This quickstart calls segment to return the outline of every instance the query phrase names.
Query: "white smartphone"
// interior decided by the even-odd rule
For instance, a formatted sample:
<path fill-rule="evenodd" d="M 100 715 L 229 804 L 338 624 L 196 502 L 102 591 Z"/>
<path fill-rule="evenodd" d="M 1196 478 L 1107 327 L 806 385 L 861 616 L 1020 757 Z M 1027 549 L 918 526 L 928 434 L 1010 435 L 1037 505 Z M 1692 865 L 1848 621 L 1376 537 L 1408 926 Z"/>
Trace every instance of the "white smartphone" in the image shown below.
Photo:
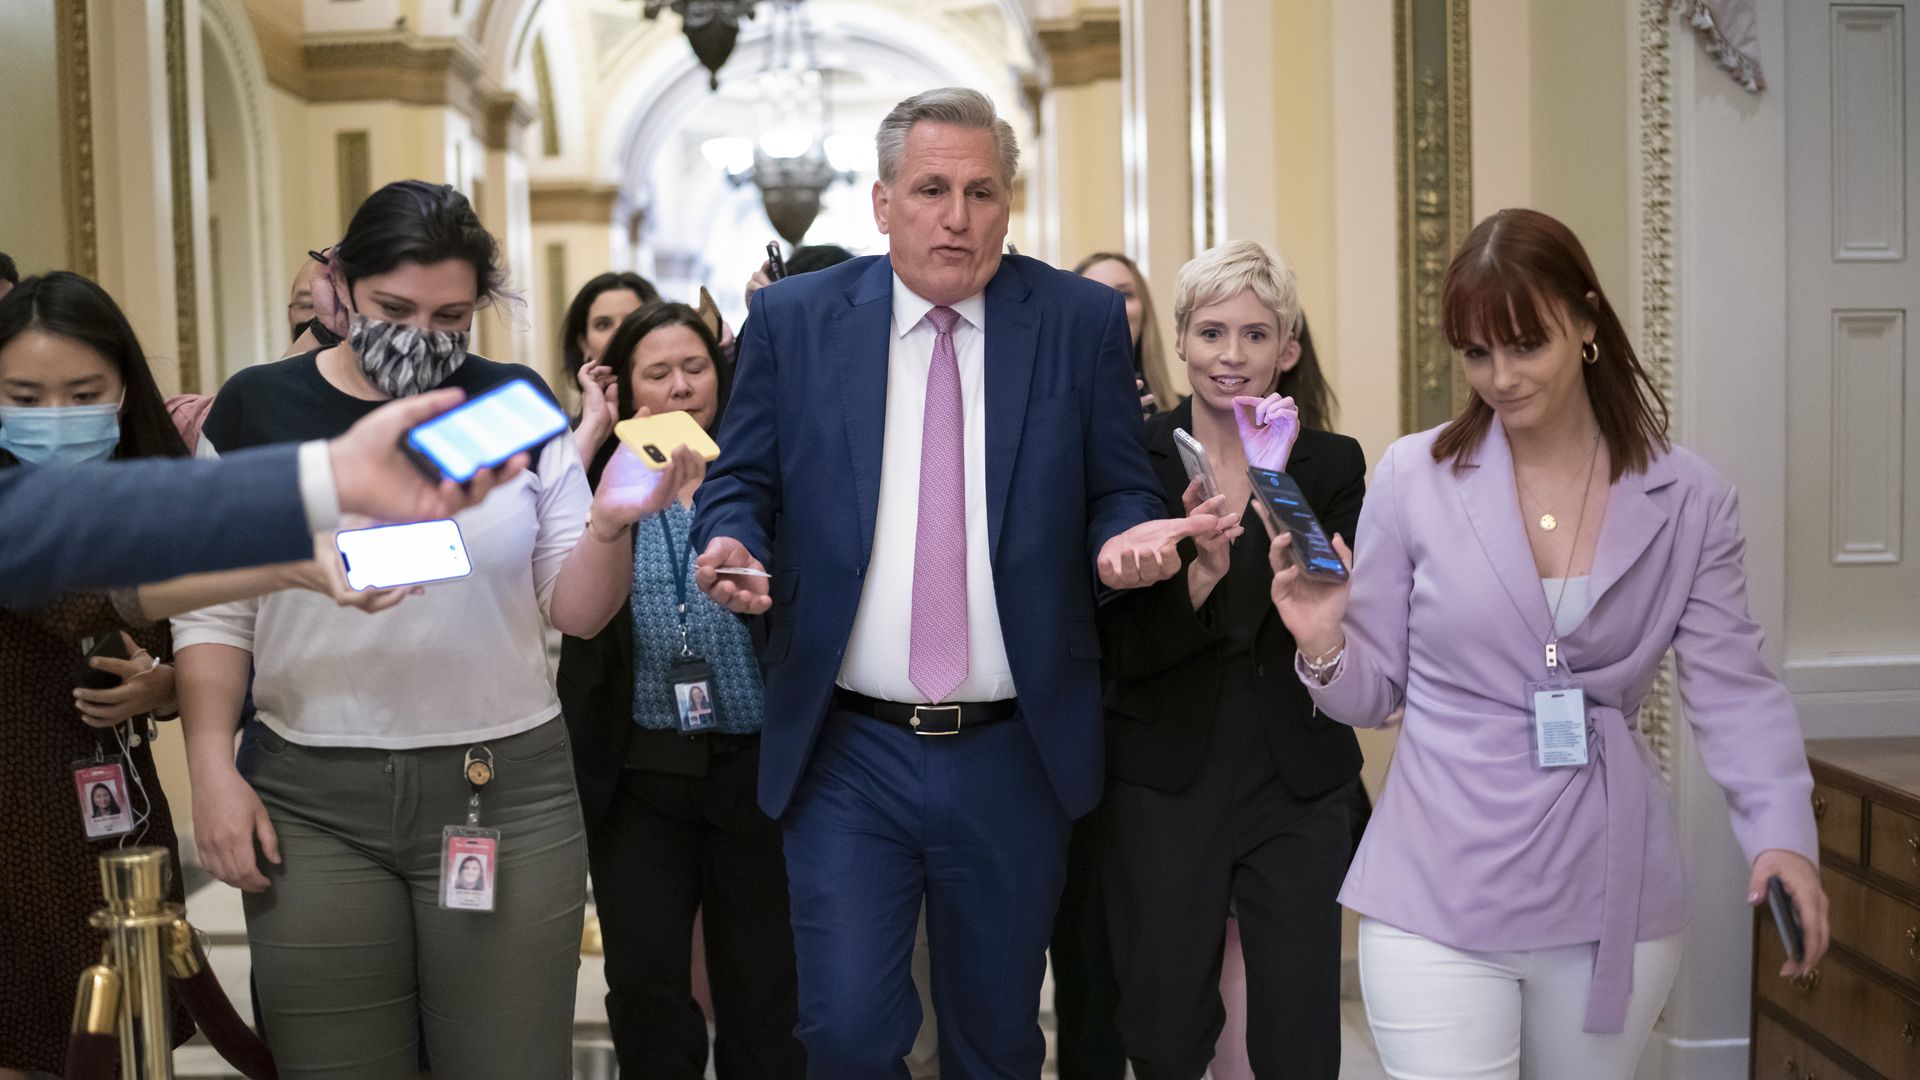
<path fill-rule="evenodd" d="M 1177 448 L 1190 481 L 1198 477 L 1202 484 L 1203 498 L 1211 498 L 1220 493 L 1220 488 L 1203 445 L 1182 428 L 1174 428 L 1174 437 Z"/>
<path fill-rule="evenodd" d="M 449 519 L 342 531 L 336 535 L 336 546 L 342 558 L 349 586 L 356 591 L 391 588 L 463 578 L 471 574 L 472 564 L 457 523 Z"/>

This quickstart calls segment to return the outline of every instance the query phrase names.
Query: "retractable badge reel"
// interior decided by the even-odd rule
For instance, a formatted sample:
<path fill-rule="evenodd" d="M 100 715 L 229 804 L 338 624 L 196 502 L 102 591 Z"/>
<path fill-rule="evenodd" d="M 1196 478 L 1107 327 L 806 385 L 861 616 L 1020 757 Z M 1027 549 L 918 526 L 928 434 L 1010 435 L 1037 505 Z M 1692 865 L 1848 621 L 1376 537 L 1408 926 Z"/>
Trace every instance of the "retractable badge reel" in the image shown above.
<path fill-rule="evenodd" d="M 464 775 L 470 791 L 464 824 L 446 826 L 443 830 L 440 875 L 440 905 L 441 909 L 493 912 L 500 839 L 499 830 L 481 827 L 481 791 L 495 776 L 494 757 L 488 746 L 476 746 L 467 751 L 463 764 Z"/>
<path fill-rule="evenodd" d="M 674 561 L 675 544 L 666 515 L 662 514 L 660 520 L 666 536 L 669 568 L 676 588 L 681 649 L 668 665 L 667 678 L 673 692 L 678 729 L 684 735 L 692 736 L 717 730 L 717 711 L 712 685 L 714 674 L 709 664 L 691 648 L 687 618 L 687 597 L 683 570 Z"/>

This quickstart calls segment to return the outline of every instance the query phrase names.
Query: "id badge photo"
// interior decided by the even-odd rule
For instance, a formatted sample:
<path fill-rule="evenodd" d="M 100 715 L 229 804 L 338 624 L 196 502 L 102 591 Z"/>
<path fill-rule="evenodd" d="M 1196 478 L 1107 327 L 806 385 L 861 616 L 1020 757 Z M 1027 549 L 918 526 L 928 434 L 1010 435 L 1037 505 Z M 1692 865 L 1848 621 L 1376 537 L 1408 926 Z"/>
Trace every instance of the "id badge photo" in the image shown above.
<path fill-rule="evenodd" d="M 440 873 L 440 907 L 444 909 L 489 912 L 494 910 L 496 877 L 500 835 L 498 830 L 464 826 L 446 826 L 443 831 Z"/>
<path fill-rule="evenodd" d="M 1583 683 L 1577 679 L 1552 679 L 1526 684 L 1526 699 L 1531 709 L 1536 765 L 1542 769 L 1584 766 L 1588 764 L 1587 722 Z"/>
<path fill-rule="evenodd" d="M 689 735 L 717 730 L 717 715 L 712 683 L 714 677 L 711 667 L 699 656 L 681 655 L 668 666 L 668 679 L 673 691 L 679 732 Z"/>
<path fill-rule="evenodd" d="M 84 832 L 89 840 L 103 840 L 126 835 L 134 830 L 135 822 L 131 804 L 125 763 L 119 757 L 101 757 L 74 763 L 71 767 Z"/>

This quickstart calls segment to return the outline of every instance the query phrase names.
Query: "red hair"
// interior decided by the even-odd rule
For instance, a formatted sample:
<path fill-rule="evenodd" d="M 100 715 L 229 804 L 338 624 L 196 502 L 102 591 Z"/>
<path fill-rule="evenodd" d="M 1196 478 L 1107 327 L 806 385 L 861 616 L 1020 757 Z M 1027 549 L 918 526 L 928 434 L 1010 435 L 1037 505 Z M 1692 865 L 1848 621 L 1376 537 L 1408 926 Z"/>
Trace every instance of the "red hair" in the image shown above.
<path fill-rule="evenodd" d="M 1627 472 L 1643 472 L 1656 452 L 1669 449 L 1667 403 L 1639 361 L 1619 319 L 1606 298 L 1581 243 L 1563 223 L 1531 209 L 1507 209 L 1480 222 L 1461 245 L 1444 275 L 1442 290 L 1442 328 L 1451 346 L 1540 344 L 1552 338 L 1549 325 L 1591 321 L 1599 358 L 1582 366 L 1584 385 L 1609 452 L 1613 481 Z M 1473 393 L 1460 414 L 1447 424 L 1431 447 L 1435 461 L 1460 461 L 1480 446 L 1495 416 L 1491 407 Z"/>

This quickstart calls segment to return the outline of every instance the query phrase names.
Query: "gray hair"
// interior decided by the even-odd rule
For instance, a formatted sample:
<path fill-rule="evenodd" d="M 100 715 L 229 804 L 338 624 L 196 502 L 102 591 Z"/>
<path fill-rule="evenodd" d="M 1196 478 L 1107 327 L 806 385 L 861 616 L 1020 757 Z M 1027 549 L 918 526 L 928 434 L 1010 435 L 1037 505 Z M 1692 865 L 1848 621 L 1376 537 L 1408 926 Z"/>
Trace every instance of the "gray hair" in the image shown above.
<path fill-rule="evenodd" d="M 965 129 L 991 131 L 999 148 L 1004 182 L 1010 189 L 1018 167 L 1019 149 L 1012 127 L 998 116 L 991 99 L 976 90 L 960 87 L 943 87 L 921 93 L 898 103 L 881 122 L 876 139 L 879 178 L 883 184 L 892 185 L 898 176 L 910 131 L 919 122 L 941 123 Z"/>

